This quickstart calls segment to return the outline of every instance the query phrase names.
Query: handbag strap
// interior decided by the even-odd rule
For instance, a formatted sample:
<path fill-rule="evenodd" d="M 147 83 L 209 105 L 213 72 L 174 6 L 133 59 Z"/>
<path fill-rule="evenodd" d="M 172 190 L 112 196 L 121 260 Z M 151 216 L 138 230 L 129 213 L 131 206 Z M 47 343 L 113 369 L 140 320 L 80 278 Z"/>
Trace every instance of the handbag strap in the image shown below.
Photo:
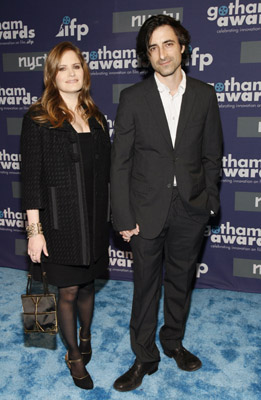
<path fill-rule="evenodd" d="M 29 272 L 27 278 L 26 295 L 30 295 L 31 294 L 32 286 L 32 279 L 33 267 L 32 263 L 30 263 Z"/>
<path fill-rule="evenodd" d="M 26 291 L 26 295 L 31 295 L 32 288 L 33 272 L 34 264 L 32 261 L 30 264 L 28 276 L 27 283 Z M 43 286 L 43 290 L 44 294 L 49 294 L 48 282 L 47 280 L 46 271 L 45 271 L 43 266 L 41 262 L 41 274 Z"/>

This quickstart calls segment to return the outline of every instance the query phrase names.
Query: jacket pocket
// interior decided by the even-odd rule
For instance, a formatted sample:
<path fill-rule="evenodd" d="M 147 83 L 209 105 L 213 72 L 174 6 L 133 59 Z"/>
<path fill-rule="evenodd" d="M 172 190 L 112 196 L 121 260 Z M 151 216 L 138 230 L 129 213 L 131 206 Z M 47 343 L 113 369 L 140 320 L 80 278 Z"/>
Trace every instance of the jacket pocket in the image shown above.
<path fill-rule="evenodd" d="M 52 220 L 52 223 L 53 229 L 59 229 L 58 218 L 58 214 L 57 195 L 57 188 L 55 187 L 49 187 L 50 198 L 51 208 L 50 212 Z"/>
<path fill-rule="evenodd" d="M 205 118 L 199 118 L 201 119 L 196 119 L 192 120 L 194 119 L 189 120 L 187 124 L 187 128 L 192 128 L 196 127 L 201 126 L 203 127 L 205 123 Z"/>
<path fill-rule="evenodd" d="M 110 196 L 110 183 L 108 183 L 108 198 L 107 213 L 107 222 L 110 222 L 111 216 L 111 211 Z"/>
<path fill-rule="evenodd" d="M 147 194 L 150 190 L 150 188 L 148 184 L 138 180 L 137 179 L 132 177 L 131 185 L 131 189 L 135 192 L 142 194 Z"/>

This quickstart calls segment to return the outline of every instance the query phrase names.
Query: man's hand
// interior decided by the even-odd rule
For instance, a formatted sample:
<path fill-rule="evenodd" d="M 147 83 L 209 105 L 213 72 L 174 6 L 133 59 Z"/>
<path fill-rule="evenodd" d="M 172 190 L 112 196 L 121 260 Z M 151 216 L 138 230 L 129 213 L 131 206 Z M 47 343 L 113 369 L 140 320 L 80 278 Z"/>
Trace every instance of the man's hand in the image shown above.
<path fill-rule="evenodd" d="M 132 236 L 134 235 L 138 235 L 140 231 L 139 226 L 140 225 L 136 224 L 136 228 L 135 229 L 122 231 L 119 232 L 122 237 L 124 241 L 130 242 Z"/>

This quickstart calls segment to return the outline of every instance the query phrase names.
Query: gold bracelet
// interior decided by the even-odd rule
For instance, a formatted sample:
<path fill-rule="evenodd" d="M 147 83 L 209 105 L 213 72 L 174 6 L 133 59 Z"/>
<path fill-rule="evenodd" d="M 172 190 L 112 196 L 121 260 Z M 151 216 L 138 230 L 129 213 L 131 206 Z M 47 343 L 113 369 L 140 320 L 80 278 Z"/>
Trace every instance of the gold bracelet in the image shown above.
<path fill-rule="evenodd" d="M 26 227 L 27 235 L 27 239 L 28 239 L 39 234 L 43 234 L 42 226 L 40 222 L 36 223 L 33 223 L 29 225 Z"/>

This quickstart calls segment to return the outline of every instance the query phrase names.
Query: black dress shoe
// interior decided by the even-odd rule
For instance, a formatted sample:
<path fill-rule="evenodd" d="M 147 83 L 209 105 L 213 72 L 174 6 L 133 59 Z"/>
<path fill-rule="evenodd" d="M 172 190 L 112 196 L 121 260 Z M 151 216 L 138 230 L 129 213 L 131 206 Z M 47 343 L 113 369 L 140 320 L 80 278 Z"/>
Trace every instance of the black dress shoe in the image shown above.
<path fill-rule="evenodd" d="M 80 363 L 83 362 L 83 358 L 71 360 L 70 361 L 68 351 L 65 356 L 65 360 L 67 365 L 69 369 L 75 385 L 82 389 L 88 390 L 93 389 L 93 383 L 92 379 L 87 370 L 85 375 L 81 377 L 77 377 L 73 375 L 71 370 L 72 366 L 72 364 L 76 363 Z"/>
<path fill-rule="evenodd" d="M 117 390 L 121 392 L 124 392 L 133 390 L 140 386 L 142 382 L 143 378 L 146 374 L 150 375 L 154 373 L 158 370 L 158 362 L 149 362 L 143 363 L 136 360 L 135 361 L 135 362 L 131 368 L 124 374 L 115 381 L 113 387 Z"/>
<path fill-rule="evenodd" d="M 168 357 L 173 358 L 174 358 L 179 368 L 186 371 L 195 371 L 201 368 L 202 364 L 198 357 L 197 357 L 191 353 L 182 346 L 178 348 L 170 351 L 171 350 L 164 350 L 164 352 Z"/>

